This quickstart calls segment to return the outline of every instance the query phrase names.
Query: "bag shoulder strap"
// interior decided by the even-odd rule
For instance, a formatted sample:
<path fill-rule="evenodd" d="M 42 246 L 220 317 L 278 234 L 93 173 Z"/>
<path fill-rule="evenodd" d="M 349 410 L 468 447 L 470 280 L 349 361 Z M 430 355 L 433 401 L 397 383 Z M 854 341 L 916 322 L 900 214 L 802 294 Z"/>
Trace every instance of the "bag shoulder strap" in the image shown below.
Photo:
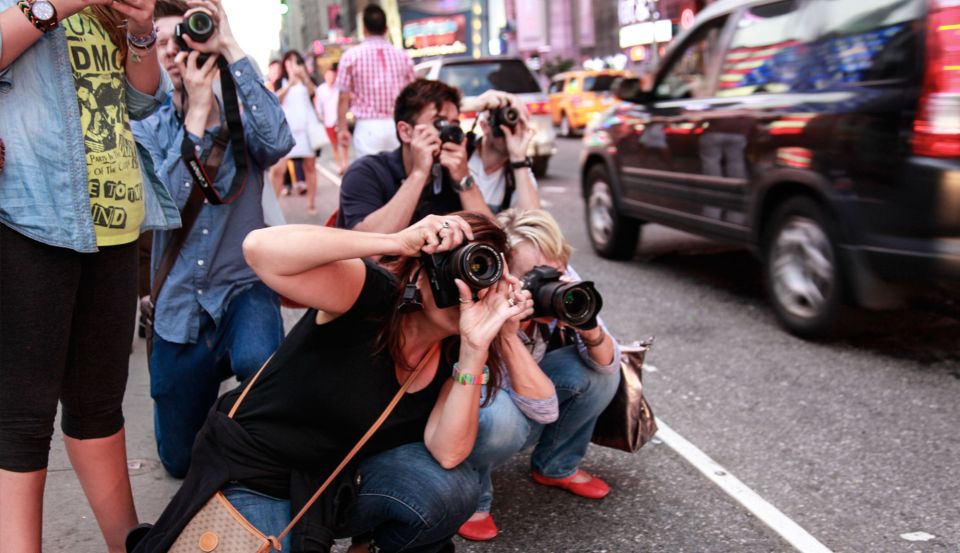
<path fill-rule="evenodd" d="M 382 425 L 391 413 L 418 376 L 440 348 L 440 344 L 435 344 L 426 354 L 376 420 L 324 482 L 282 532 L 275 538 L 276 542 L 281 542 L 318 499 L 330 484 L 349 463 Z M 252 387 L 271 360 L 274 355 L 271 355 L 249 382 L 228 413 L 228 418 L 233 418 L 236 412 Z"/>
<path fill-rule="evenodd" d="M 375 433 L 385 421 L 423 369 L 440 349 L 440 343 L 433 346 L 419 363 L 381 414 L 362 437 L 325 481 L 276 539 L 280 542 L 286 536 L 319 498 L 325 490 Z"/>
<path fill-rule="evenodd" d="M 181 227 L 173 231 L 165 248 L 151 287 L 151 300 L 155 304 L 161 290 L 175 263 L 180 251 L 189 235 L 203 205 L 203 195 L 195 185 L 191 191 L 186 204 L 181 213 Z"/>

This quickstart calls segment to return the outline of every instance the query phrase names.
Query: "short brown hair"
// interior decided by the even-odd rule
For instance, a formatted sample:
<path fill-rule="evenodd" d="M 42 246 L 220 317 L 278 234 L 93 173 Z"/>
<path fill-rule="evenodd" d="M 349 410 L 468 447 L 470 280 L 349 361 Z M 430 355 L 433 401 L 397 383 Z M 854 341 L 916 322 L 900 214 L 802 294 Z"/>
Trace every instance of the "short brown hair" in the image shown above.
<path fill-rule="evenodd" d="M 400 93 L 395 103 L 394 114 L 395 124 L 403 121 L 412 125 L 421 111 L 430 105 L 434 105 L 439 112 L 445 102 L 451 102 L 459 108 L 462 95 L 461 91 L 442 82 L 433 80 L 417 79 L 405 87 Z"/>
<path fill-rule="evenodd" d="M 188 11 L 189 7 L 184 0 L 156 0 L 154 15 L 155 19 L 164 17 L 183 16 Z"/>

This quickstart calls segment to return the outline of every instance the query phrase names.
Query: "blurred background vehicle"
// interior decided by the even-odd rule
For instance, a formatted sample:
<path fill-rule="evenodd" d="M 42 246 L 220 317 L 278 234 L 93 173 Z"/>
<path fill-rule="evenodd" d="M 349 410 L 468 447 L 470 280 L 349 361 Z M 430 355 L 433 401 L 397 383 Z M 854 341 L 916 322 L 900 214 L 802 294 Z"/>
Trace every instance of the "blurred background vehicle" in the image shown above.
<path fill-rule="evenodd" d="M 633 76 L 626 71 L 608 70 L 591 71 L 590 70 L 563 72 L 552 79 L 548 92 L 551 120 L 554 126 L 558 128 L 561 136 L 569 137 L 583 130 L 595 115 L 618 103 L 619 99 L 612 93 L 612 87 L 618 78 Z"/>
<path fill-rule="evenodd" d="M 528 153 L 533 160 L 533 172 L 538 177 L 543 177 L 547 172 L 550 158 L 556 151 L 556 136 L 549 114 L 549 103 L 536 79 L 523 61 L 518 58 L 502 56 L 490 56 L 477 58 L 443 58 L 422 62 L 414 68 L 418 77 L 441 81 L 462 90 L 465 98 L 476 97 L 492 88 L 517 95 L 525 104 L 531 116 L 531 123 L 536 132 Z M 466 112 L 461 114 L 461 124 L 465 130 L 470 130 L 478 114 Z M 479 134 L 480 130 L 479 124 L 474 130 Z"/>
<path fill-rule="evenodd" d="M 722 0 L 707 7 L 667 51 L 649 92 L 630 92 L 629 80 L 620 89 L 626 102 L 605 112 L 602 121 L 585 136 L 581 178 L 590 238 L 596 252 L 610 258 L 632 258 L 643 222 L 653 222 L 751 247 L 763 261 L 765 286 L 780 324 L 805 338 L 831 332 L 847 300 L 872 309 L 890 307 L 911 295 L 909 283 L 923 287 L 960 281 L 960 70 L 960 4 L 944 0 L 777 0 Z"/>

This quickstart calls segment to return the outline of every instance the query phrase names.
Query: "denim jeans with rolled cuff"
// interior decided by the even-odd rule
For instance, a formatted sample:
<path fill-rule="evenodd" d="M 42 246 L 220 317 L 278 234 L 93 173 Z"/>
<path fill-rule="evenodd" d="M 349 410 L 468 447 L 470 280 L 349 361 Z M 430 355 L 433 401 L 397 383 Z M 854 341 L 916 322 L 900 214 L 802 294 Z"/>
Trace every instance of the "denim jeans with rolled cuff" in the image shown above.
<path fill-rule="evenodd" d="M 619 384 L 620 374 L 618 370 L 608 374 L 593 370 L 586 365 L 573 344 L 548 352 L 539 365 L 554 384 L 559 402 L 559 420 L 547 425 L 539 424 L 529 419 L 519 410 L 506 392 L 498 393 L 492 404 L 481 409 L 477 440 L 468 460 L 479 472 L 481 483 L 481 495 L 476 511 L 489 513 L 493 499 L 492 470 L 523 449 L 535 446 L 531 458 L 531 468 L 549 478 L 565 478 L 575 473 L 588 448 L 596 421 L 613 397 Z"/>
<path fill-rule="evenodd" d="M 479 494 L 479 479 L 476 471 L 465 462 L 451 470 L 442 469 L 421 442 L 408 444 L 378 454 L 361 461 L 358 471 L 359 483 L 357 500 L 347 513 L 345 526 L 335 529 L 336 537 L 371 536 L 378 552 L 438 553 L 451 550 L 450 540 L 457 530 L 473 513 Z M 242 494 L 242 501 L 234 505 L 255 526 L 266 533 L 279 533 L 292 518 L 289 501 L 272 498 L 232 485 L 226 496 L 231 499 Z M 285 540 L 284 551 L 289 550 Z"/>

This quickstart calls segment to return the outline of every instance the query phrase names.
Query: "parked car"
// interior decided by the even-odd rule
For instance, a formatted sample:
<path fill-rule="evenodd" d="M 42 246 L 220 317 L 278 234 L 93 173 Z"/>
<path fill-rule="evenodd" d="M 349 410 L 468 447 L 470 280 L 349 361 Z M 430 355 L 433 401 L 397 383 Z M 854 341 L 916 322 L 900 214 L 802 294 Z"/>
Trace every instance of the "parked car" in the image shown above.
<path fill-rule="evenodd" d="M 441 58 L 423 62 L 415 66 L 415 71 L 418 77 L 441 81 L 462 90 L 465 97 L 474 97 L 493 89 L 515 94 L 524 102 L 531 116 L 532 125 L 537 131 L 531 144 L 528 154 L 533 160 L 533 172 L 539 178 L 546 174 L 550 158 L 556 151 L 556 135 L 550 120 L 547 99 L 535 77 L 520 58 L 505 56 L 491 56 L 476 58 Z M 470 130 L 476 118 L 477 113 L 461 113 L 461 121 L 465 130 Z M 480 127 L 475 128 L 479 135 Z"/>
<path fill-rule="evenodd" d="M 830 331 L 846 298 L 866 307 L 886 307 L 906 283 L 956 283 L 960 277 L 960 70 L 960 4 L 935 0 L 722 0 L 707 7 L 666 53 L 650 91 L 624 95 L 627 101 L 605 113 L 602 122 L 586 136 L 582 164 L 582 187 L 590 238 L 597 253 L 610 258 L 632 257 L 642 223 L 652 222 L 752 247 L 763 261 L 766 287 L 780 323 L 796 335 L 813 336 Z"/>
<path fill-rule="evenodd" d="M 598 71 L 572 71 L 559 74 L 552 79 L 548 92 L 552 122 L 562 136 L 570 136 L 584 129 L 594 116 L 619 102 L 612 92 L 612 87 L 616 79 L 631 76 L 627 72 L 607 69 Z"/>

